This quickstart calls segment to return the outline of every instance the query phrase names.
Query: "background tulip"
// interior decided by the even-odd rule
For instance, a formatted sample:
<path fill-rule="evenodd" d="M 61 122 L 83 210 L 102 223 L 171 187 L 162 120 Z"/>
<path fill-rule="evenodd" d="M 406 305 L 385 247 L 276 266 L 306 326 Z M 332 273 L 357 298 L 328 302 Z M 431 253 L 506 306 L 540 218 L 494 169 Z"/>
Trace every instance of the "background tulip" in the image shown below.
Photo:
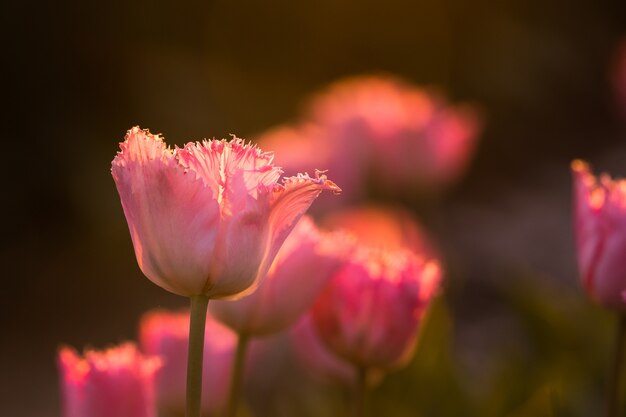
<path fill-rule="evenodd" d="M 162 362 L 155 356 L 144 356 L 138 352 L 134 344 L 129 343 L 102 351 L 86 350 L 84 357 L 80 357 L 73 349 L 65 347 L 59 351 L 58 362 L 60 370 L 64 417 L 156 417 L 154 390 L 154 374 Z"/>
<path fill-rule="evenodd" d="M 350 386 L 356 379 L 356 373 L 354 368 L 351 364 L 330 351 L 326 345 L 321 341 L 310 313 L 301 318 L 295 326 L 290 331 L 290 337 L 297 358 L 302 367 L 306 369 L 309 373 L 318 378 L 324 382 L 336 384 L 343 386 Z"/>
<path fill-rule="evenodd" d="M 319 336 L 334 353 L 360 368 L 375 368 L 386 369 L 402 365 L 409 359 L 416 343 L 418 326 L 428 304 L 438 287 L 441 276 L 441 269 L 435 261 L 426 261 L 406 251 L 391 251 L 375 250 L 362 247 L 340 271 L 335 274 L 329 284 L 317 299 L 312 309 L 312 314 Z"/>
<path fill-rule="evenodd" d="M 582 161 L 573 161 L 572 168 L 574 183 L 574 209 L 576 241 L 579 268 L 584 288 L 592 299 L 609 308 L 626 311 L 621 292 L 626 286 L 626 180 L 612 180 L 607 174 L 597 178 L 591 172 L 588 165 Z"/>
<path fill-rule="evenodd" d="M 297 321 L 300 316 L 306 311 L 333 274 L 344 262 L 349 253 L 352 241 L 340 232 L 329 233 L 318 230 L 311 218 L 305 216 L 298 223 L 281 248 L 270 269 L 255 293 L 235 301 L 216 301 L 210 304 L 210 309 L 214 316 L 238 333 L 253 336 L 261 336 L 277 332 L 286 328 Z"/>
<path fill-rule="evenodd" d="M 156 373 L 157 403 L 160 409 L 184 415 L 185 405 L 185 381 L 187 358 L 189 319 L 189 311 L 171 312 L 156 310 L 147 313 L 142 317 L 139 330 L 141 346 L 144 352 L 161 357 L 163 365 Z M 236 342 L 236 336 L 232 331 L 209 316 L 206 322 L 205 331 L 204 360 L 202 407 L 203 412 L 212 415 L 217 415 L 225 403 L 230 377 L 230 369 L 232 364 Z"/>
<path fill-rule="evenodd" d="M 337 81 L 310 101 L 309 118 L 330 131 L 338 132 L 343 141 L 356 141 L 367 148 L 370 167 L 374 174 L 374 179 L 389 187 L 414 186 L 434 188 L 448 184 L 457 179 L 464 170 L 473 152 L 481 125 L 480 117 L 475 109 L 467 105 L 451 105 L 439 94 L 415 87 L 398 78 L 377 76 L 360 76 Z"/>

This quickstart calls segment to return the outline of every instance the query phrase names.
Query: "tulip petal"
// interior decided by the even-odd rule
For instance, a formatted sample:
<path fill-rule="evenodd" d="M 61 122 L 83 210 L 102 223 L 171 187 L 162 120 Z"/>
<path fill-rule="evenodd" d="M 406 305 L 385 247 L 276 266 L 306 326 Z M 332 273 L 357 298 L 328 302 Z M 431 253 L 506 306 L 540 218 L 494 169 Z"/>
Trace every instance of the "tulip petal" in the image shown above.
<path fill-rule="evenodd" d="M 285 240 L 297 222 L 306 211 L 321 192 L 327 190 L 337 193 L 341 192 L 340 188 L 326 177 L 321 171 L 316 171 L 314 179 L 306 174 L 299 174 L 296 176 L 285 178 L 281 187 L 275 187 L 271 195 L 271 211 L 269 216 L 270 236 L 269 248 L 265 258 L 271 260 L 262 267 L 261 271 L 265 273 Z"/>
<path fill-rule="evenodd" d="M 219 222 L 220 211 L 213 188 L 207 184 L 206 178 L 196 174 L 177 163 L 174 153 L 168 149 L 160 137 L 135 127 L 129 131 L 124 142 L 120 145 L 121 149 L 112 164 L 112 172 L 123 206 L 140 268 L 146 276 L 158 285 L 174 293 L 183 295 L 200 294 L 209 278 L 208 264 L 200 264 L 195 260 L 208 257 L 212 253 Z"/>

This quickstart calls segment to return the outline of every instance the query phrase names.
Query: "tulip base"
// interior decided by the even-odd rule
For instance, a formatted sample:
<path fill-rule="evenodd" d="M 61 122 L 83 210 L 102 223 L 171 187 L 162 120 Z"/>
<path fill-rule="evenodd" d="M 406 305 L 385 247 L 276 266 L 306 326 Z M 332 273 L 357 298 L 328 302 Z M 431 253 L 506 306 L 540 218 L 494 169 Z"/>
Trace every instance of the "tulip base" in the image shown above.
<path fill-rule="evenodd" d="M 619 315 L 615 349 L 609 384 L 609 392 L 607 398 L 607 417 L 617 417 L 623 415 L 623 409 L 620 415 L 620 382 L 620 378 L 623 373 L 625 351 L 626 349 L 626 314 L 622 314 Z"/>
<path fill-rule="evenodd" d="M 204 346 L 205 328 L 208 304 L 209 298 L 203 295 L 196 295 L 191 297 L 191 307 L 187 372 L 186 399 L 186 417 L 201 417 L 201 402 Z"/>

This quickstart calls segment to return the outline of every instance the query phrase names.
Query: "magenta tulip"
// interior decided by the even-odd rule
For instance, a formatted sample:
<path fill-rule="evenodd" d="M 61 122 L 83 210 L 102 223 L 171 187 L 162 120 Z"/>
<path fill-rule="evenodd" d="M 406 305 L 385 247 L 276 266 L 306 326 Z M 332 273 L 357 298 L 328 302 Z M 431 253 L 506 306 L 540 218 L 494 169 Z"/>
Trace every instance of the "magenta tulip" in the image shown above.
<path fill-rule="evenodd" d="M 608 308 L 626 311 L 626 307 L 621 294 L 626 286 L 626 269 L 625 265 L 626 255 L 626 180 L 612 180 L 607 174 L 598 178 L 594 176 L 585 162 L 578 160 L 571 163 L 574 181 L 574 210 L 576 243 L 579 268 L 584 288 L 592 299 Z"/>
<path fill-rule="evenodd" d="M 87 350 L 83 359 L 71 348 L 62 348 L 59 353 L 58 362 L 60 370 L 63 410 L 63 417 L 156 417 L 154 389 L 154 376 L 161 363 L 157 357 L 145 356 L 138 352 L 134 344 L 129 343 L 103 351 Z"/>
<path fill-rule="evenodd" d="M 386 251 L 361 247 L 340 271 L 335 274 L 312 308 L 312 317 L 319 335 L 329 349 L 358 368 L 367 369 L 387 369 L 401 366 L 409 360 L 416 344 L 418 327 L 426 309 L 437 290 L 441 276 L 441 269 L 437 261 L 427 261 L 407 251 Z"/>

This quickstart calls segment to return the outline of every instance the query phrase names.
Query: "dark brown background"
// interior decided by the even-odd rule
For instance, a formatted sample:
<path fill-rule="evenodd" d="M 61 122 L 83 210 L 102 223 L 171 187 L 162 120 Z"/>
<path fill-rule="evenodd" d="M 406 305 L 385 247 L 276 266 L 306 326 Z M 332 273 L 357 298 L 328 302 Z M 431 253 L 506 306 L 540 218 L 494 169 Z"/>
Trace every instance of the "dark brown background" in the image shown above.
<path fill-rule="evenodd" d="M 240 1 L 136 2 L 10 2 L 2 6 L 4 92 L 2 229 L 0 306 L 0 415 L 16 417 L 59 416 L 55 354 L 59 344 L 103 346 L 134 337 L 137 318 L 149 307 L 185 305 L 185 300 L 164 292 L 144 278 L 136 265 L 126 225 L 110 173 L 110 163 L 126 130 L 136 124 L 164 134 L 170 144 L 233 133 L 252 140 L 259 131 L 294 118 L 307 95 L 342 76 L 381 71 L 397 74 L 414 83 L 441 87 L 453 100 L 480 102 L 488 119 L 469 174 L 445 198 L 442 211 L 445 226 L 435 233 L 454 263 L 450 268 L 464 285 L 452 286 L 450 302 L 456 315 L 471 328 L 491 314 L 492 284 L 502 280 L 502 271 L 514 271 L 506 280 L 521 275 L 552 283 L 556 295 L 568 291 L 580 299 L 571 241 L 569 161 L 580 156 L 615 174 L 626 174 L 625 119 L 621 118 L 608 80 L 616 46 L 626 34 L 624 2 L 582 1 L 339 1 L 335 0 L 250 2 Z M 472 350 L 471 330 L 457 331 L 466 348 Z"/>

